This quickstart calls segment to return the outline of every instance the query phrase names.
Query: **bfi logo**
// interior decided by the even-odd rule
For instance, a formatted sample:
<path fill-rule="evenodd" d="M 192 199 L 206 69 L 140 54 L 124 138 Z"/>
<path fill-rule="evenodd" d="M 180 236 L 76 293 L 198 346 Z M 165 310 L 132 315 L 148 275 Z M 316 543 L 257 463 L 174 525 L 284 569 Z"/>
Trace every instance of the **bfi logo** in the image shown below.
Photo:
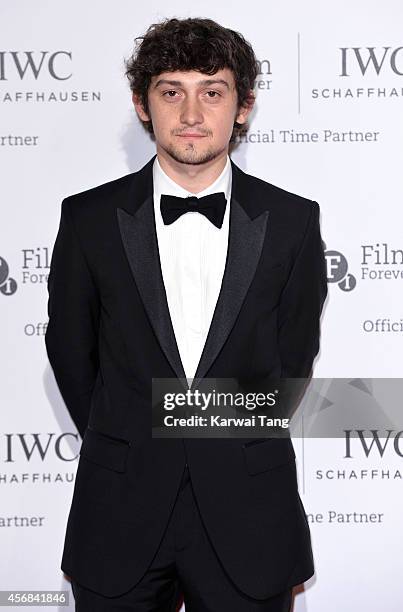
<path fill-rule="evenodd" d="M 327 273 L 327 279 L 329 283 L 337 283 L 341 290 L 347 292 L 352 291 L 355 287 L 357 282 L 355 277 L 350 273 L 348 273 L 348 263 L 346 257 L 340 252 L 333 250 L 327 250 L 325 253 L 325 257 Z"/>
<path fill-rule="evenodd" d="M 17 288 L 17 283 L 14 278 L 9 277 L 9 267 L 7 262 L 4 258 L 0 256 L 0 291 L 3 295 L 8 296 L 12 295 L 16 292 Z"/>

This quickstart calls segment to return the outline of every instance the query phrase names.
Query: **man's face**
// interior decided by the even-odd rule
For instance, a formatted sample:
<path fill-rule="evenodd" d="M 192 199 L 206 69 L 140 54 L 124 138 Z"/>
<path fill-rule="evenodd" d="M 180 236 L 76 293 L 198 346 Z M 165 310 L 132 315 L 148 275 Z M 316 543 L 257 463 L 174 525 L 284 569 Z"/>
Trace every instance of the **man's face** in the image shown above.
<path fill-rule="evenodd" d="M 157 151 L 162 151 L 179 163 L 190 164 L 204 164 L 228 150 L 229 141 L 233 131 L 234 121 L 244 124 L 253 104 L 253 92 L 251 92 L 250 104 L 238 110 L 237 95 L 233 73 L 230 69 L 224 68 L 211 76 L 197 71 L 184 71 L 166 72 L 153 77 L 148 92 L 149 115 L 145 112 L 139 99 L 133 94 L 133 102 L 140 118 L 144 121 L 151 120 L 157 145 Z"/>

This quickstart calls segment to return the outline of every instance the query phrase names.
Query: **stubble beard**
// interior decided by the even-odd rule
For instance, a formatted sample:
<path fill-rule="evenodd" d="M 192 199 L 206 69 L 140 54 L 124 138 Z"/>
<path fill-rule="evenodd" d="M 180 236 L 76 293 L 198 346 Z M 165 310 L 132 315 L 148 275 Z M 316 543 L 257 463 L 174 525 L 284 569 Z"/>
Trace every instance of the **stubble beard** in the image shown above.
<path fill-rule="evenodd" d="M 196 147 L 192 142 L 186 143 L 186 148 L 182 149 L 171 144 L 164 147 L 164 149 L 176 162 L 191 165 L 199 165 L 207 163 L 215 159 L 222 153 L 223 149 L 215 148 L 210 146 L 202 152 L 198 152 Z"/>

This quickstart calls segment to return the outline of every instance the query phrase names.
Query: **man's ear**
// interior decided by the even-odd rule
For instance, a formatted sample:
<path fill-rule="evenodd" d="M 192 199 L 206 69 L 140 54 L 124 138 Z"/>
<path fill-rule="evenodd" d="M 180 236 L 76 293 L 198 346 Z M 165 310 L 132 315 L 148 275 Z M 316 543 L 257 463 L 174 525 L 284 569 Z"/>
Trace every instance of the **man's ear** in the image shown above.
<path fill-rule="evenodd" d="M 255 100 L 255 95 L 253 90 L 251 89 L 247 98 L 243 106 L 239 107 L 238 113 L 236 117 L 235 122 L 241 125 L 245 123 L 251 111 L 252 111 Z"/>
<path fill-rule="evenodd" d="M 132 94 L 132 101 L 136 111 L 138 115 L 141 120 L 146 122 L 150 121 L 150 117 L 149 116 L 145 111 L 142 103 L 140 98 L 137 94 L 133 93 Z"/>

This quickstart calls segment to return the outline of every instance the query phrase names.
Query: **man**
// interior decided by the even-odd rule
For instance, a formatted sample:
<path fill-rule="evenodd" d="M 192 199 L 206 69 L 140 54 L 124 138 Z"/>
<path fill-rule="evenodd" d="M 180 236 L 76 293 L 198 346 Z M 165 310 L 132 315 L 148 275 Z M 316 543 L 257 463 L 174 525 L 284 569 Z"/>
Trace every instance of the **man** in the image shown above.
<path fill-rule="evenodd" d="M 319 320 L 327 289 L 317 204 L 245 173 L 227 157 L 233 130 L 245 125 L 254 103 L 253 86 L 257 74 L 256 59 L 250 44 L 239 34 L 207 19 L 173 19 L 151 26 L 126 65 L 136 112 L 155 137 L 157 154 L 139 171 L 64 200 L 49 276 L 49 323 L 46 335 L 47 352 L 67 408 L 83 439 L 61 567 L 71 577 L 77 611 L 148 610 L 173 611 L 182 592 L 187 611 L 259 611 L 282 612 L 289 610 L 292 586 L 307 580 L 314 572 L 308 524 L 297 488 L 294 451 L 290 439 L 158 439 L 151 436 L 151 378 L 249 378 L 309 377 L 319 346 Z"/>

